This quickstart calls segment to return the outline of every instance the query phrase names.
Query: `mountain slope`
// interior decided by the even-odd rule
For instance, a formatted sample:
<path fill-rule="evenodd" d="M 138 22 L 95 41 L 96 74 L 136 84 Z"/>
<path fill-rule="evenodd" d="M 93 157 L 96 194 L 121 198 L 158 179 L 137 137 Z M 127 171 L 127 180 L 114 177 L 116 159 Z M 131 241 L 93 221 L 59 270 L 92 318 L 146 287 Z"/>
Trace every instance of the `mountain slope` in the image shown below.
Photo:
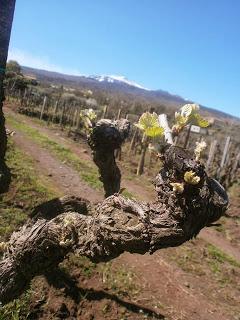
<path fill-rule="evenodd" d="M 186 103 L 190 103 L 192 102 L 177 95 L 175 95 L 163 90 L 149 90 L 134 82 L 130 81 L 123 76 L 107 75 L 103 75 L 99 76 L 95 75 L 88 76 L 80 75 L 82 76 L 69 75 L 51 71 L 43 70 L 22 66 L 22 72 L 25 74 L 34 76 L 37 80 L 54 84 L 60 84 L 77 88 L 83 88 L 93 90 L 103 90 L 110 93 L 121 93 L 132 96 L 143 98 L 149 102 L 149 104 L 153 101 L 166 106 L 167 107 L 178 108 Z M 233 116 L 218 110 L 203 106 L 200 107 L 210 116 L 213 116 L 220 119 L 229 119 L 239 121 L 239 118 Z"/>

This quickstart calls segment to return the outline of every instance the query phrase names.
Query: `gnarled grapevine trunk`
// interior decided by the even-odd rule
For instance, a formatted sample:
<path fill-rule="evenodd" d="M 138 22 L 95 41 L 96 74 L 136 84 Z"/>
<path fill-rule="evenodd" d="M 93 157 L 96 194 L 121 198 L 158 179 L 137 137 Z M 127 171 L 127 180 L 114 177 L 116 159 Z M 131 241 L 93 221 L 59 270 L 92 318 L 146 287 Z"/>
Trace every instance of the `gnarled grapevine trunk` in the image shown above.
<path fill-rule="evenodd" d="M 115 193 L 118 193 L 120 189 L 121 177 L 121 173 L 116 163 L 115 156 L 114 152 L 121 147 L 122 144 L 128 136 L 130 129 L 130 123 L 128 120 L 124 119 L 114 121 L 103 119 L 96 123 L 92 130 L 88 138 L 88 142 L 92 150 L 93 156 L 93 160 L 98 167 L 100 175 L 100 179 L 103 183 L 104 188 L 105 192 L 105 198 Z"/>
<path fill-rule="evenodd" d="M 128 199 L 118 194 L 113 195 L 98 204 L 90 204 L 87 200 L 71 197 L 66 197 L 59 199 L 54 199 L 36 208 L 31 219 L 17 232 L 13 233 L 10 240 L 7 244 L 7 250 L 0 264 L 0 302 L 6 303 L 19 296 L 24 290 L 34 276 L 43 274 L 57 265 L 70 252 L 85 256 L 96 262 L 111 260 L 125 251 L 143 254 L 147 252 L 152 253 L 159 249 L 168 247 L 177 246 L 197 235 L 203 227 L 217 220 L 226 210 L 228 203 L 228 198 L 224 189 L 214 180 L 208 177 L 202 165 L 194 160 L 186 151 L 177 147 L 170 146 L 164 156 L 164 167 L 156 177 L 155 186 L 157 194 L 156 200 L 152 203 L 140 202 Z M 183 193 L 179 194 L 172 191 L 171 182 L 184 182 L 184 173 L 190 170 L 194 171 L 200 178 L 200 182 L 196 185 L 185 184 Z"/>

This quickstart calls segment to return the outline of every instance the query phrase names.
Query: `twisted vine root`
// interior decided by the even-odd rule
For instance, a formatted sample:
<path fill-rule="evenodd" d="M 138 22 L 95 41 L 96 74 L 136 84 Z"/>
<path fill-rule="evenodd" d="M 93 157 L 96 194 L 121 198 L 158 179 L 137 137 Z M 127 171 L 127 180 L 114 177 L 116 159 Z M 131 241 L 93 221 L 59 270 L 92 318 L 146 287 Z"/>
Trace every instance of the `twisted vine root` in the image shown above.
<path fill-rule="evenodd" d="M 164 166 L 156 178 L 155 187 L 157 194 L 156 200 L 150 203 L 127 199 L 117 193 L 96 204 L 91 204 L 86 200 L 80 198 L 66 197 L 59 199 L 54 199 L 37 207 L 33 213 L 31 219 L 17 232 L 13 233 L 7 245 L 8 249 L 0 263 L 0 302 L 6 303 L 19 296 L 25 289 L 33 277 L 43 274 L 56 266 L 70 252 L 85 256 L 95 262 L 108 261 L 115 258 L 125 251 L 143 254 L 147 252 L 152 253 L 159 249 L 168 247 L 177 246 L 196 236 L 203 227 L 216 220 L 226 211 L 228 200 L 225 190 L 214 180 L 207 176 L 202 165 L 191 158 L 187 152 L 177 147 L 170 146 L 164 156 Z M 199 185 L 185 185 L 183 193 L 179 194 L 173 192 L 170 182 L 184 182 L 184 173 L 189 170 L 194 171 L 200 178 Z"/>

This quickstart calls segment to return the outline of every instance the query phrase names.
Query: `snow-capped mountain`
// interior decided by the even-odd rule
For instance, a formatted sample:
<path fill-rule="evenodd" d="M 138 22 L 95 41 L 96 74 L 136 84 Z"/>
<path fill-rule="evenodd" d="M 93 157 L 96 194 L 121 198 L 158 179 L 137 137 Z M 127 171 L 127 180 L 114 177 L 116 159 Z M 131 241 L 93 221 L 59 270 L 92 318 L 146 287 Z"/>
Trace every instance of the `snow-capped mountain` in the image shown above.
<path fill-rule="evenodd" d="M 164 90 L 150 90 L 142 86 L 135 82 L 128 80 L 126 77 L 117 75 L 94 75 L 90 76 L 82 75 L 77 76 L 75 75 L 69 75 L 51 71 L 37 69 L 24 66 L 21 66 L 23 74 L 35 76 L 37 80 L 59 86 L 60 85 L 69 86 L 72 88 L 82 88 L 96 91 L 98 90 L 106 92 L 112 95 L 119 95 L 119 94 L 127 100 L 132 99 L 143 99 L 145 102 L 148 101 L 149 105 L 153 102 L 164 106 L 173 110 L 187 103 L 191 103 L 191 100 L 185 99 L 175 94 L 172 94 Z M 235 118 L 220 111 L 202 106 L 201 106 L 203 110 L 219 118 Z"/>
<path fill-rule="evenodd" d="M 87 77 L 96 80 L 100 82 L 117 83 L 121 82 L 131 86 L 137 87 L 137 88 L 149 91 L 150 90 L 142 86 L 135 82 L 128 80 L 125 76 L 117 75 L 102 75 L 98 76 L 94 75 L 91 75 Z"/>

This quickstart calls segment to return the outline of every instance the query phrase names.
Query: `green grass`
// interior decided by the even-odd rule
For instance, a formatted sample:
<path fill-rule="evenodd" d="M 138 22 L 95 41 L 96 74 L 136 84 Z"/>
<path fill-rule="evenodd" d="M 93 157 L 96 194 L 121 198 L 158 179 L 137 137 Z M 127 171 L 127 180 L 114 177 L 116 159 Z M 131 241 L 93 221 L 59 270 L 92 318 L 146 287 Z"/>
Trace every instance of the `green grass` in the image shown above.
<path fill-rule="evenodd" d="M 181 246 L 172 250 L 176 252 L 172 254 L 171 253 L 170 259 L 176 263 L 180 268 L 186 272 L 191 273 L 198 276 L 202 276 L 206 274 L 204 269 L 201 263 L 199 263 L 199 259 L 198 252 L 197 252 L 193 249 L 193 245 L 190 241 L 189 245 L 188 243 Z"/>
<path fill-rule="evenodd" d="M 208 253 L 211 258 L 216 262 L 219 264 L 221 264 L 225 262 L 229 263 L 232 266 L 240 268 L 240 263 L 233 258 L 222 251 L 216 247 L 210 244 L 207 247 Z"/>
<path fill-rule="evenodd" d="M 42 181 L 41 177 L 37 175 L 34 169 L 34 164 L 33 160 L 17 148 L 9 138 L 6 160 L 9 167 L 11 168 L 12 178 L 11 184 L 9 190 L 6 194 L 0 196 L 0 241 L 4 241 L 8 239 L 11 233 L 25 221 L 32 208 L 39 204 L 52 198 L 58 196 L 52 188 Z M 29 311 L 29 305 L 31 292 L 31 288 L 19 298 L 8 304 L 0 308 L 0 320 L 22 320 L 27 319 Z"/>
<path fill-rule="evenodd" d="M 74 254 L 70 254 L 66 260 L 60 264 L 61 269 L 68 273 L 71 269 L 78 268 L 81 272 L 84 277 L 89 279 L 96 273 L 100 275 L 104 284 L 113 292 L 122 296 L 133 296 L 138 293 L 139 289 L 136 283 L 136 275 L 130 270 L 124 266 L 113 267 L 112 262 L 103 263 L 97 264 L 92 262 L 86 257 L 82 256 L 78 256 Z"/>
<path fill-rule="evenodd" d="M 34 170 L 34 164 L 33 160 L 17 148 L 9 138 L 7 154 L 6 158 L 8 166 L 11 168 L 12 180 L 9 191 L 3 195 L 0 195 L 0 237 L 1 241 L 6 240 L 16 227 L 22 224 L 26 220 L 27 216 L 34 207 L 42 202 L 57 196 L 56 192 L 44 183 Z"/>
<path fill-rule="evenodd" d="M 98 176 L 99 176 L 97 168 L 96 168 L 87 161 L 83 160 L 73 153 L 70 149 L 63 146 L 48 138 L 47 135 L 40 133 L 38 130 L 31 128 L 25 124 L 17 121 L 11 116 L 7 116 L 7 122 L 16 129 L 24 133 L 31 138 L 34 142 L 43 147 L 51 151 L 60 160 L 74 168 L 79 174 L 82 179 L 93 188 L 102 190 L 102 184 L 99 180 Z"/>
<path fill-rule="evenodd" d="M 17 299 L 12 302 L 11 302 L 3 307 L 0 307 L 0 320 L 26 320 L 28 317 L 30 311 L 30 307 L 29 304 L 30 300 L 31 290 L 29 290 L 24 294 L 22 295 L 20 299 Z"/>
<path fill-rule="evenodd" d="M 81 270 L 81 275 L 85 278 L 89 279 L 93 277 L 97 274 L 102 280 L 105 286 L 114 293 L 122 297 L 127 296 L 132 297 L 136 295 L 139 291 L 139 287 L 136 283 L 136 276 L 133 271 L 128 268 L 124 266 L 113 266 L 113 262 L 101 263 L 97 264 L 92 262 L 86 257 L 82 256 L 78 256 L 74 254 L 70 254 L 60 265 L 62 270 L 69 274 L 76 268 Z"/>
<path fill-rule="evenodd" d="M 125 189 L 124 189 L 122 193 L 123 197 L 124 195 L 125 197 L 130 199 L 137 198 L 134 194 Z"/>
<path fill-rule="evenodd" d="M 206 261 L 211 271 L 214 275 L 216 280 L 220 283 L 220 287 L 224 287 L 227 285 L 234 285 L 236 284 L 234 279 L 231 275 L 236 273 L 238 269 L 239 267 L 240 269 L 240 263 L 233 258 L 222 251 L 218 248 L 210 244 L 208 244 L 206 248 L 207 254 Z"/>
<path fill-rule="evenodd" d="M 76 267 L 80 269 L 83 275 L 87 278 L 91 278 L 91 277 L 95 271 L 97 266 L 97 264 L 92 262 L 87 258 L 83 256 L 79 256 L 72 254 L 70 254 L 66 260 L 61 264 L 61 268 L 66 272 L 68 272 L 72 267 Z"/>
<path fill-rule="evenodd" d="M 122 297 L 132 297 L 136 296 L 139 292 L 140 289 L 138 285 L 137 286 L 136 275 L 128 268 L 124 266 L 113 267 L 113 264 L 110 262 L 107 263 L 105 263 L 100 266 L 99 271 L 102 275 L 102 280 L 105 285 L 113 292 L 118 295 Z"/>

